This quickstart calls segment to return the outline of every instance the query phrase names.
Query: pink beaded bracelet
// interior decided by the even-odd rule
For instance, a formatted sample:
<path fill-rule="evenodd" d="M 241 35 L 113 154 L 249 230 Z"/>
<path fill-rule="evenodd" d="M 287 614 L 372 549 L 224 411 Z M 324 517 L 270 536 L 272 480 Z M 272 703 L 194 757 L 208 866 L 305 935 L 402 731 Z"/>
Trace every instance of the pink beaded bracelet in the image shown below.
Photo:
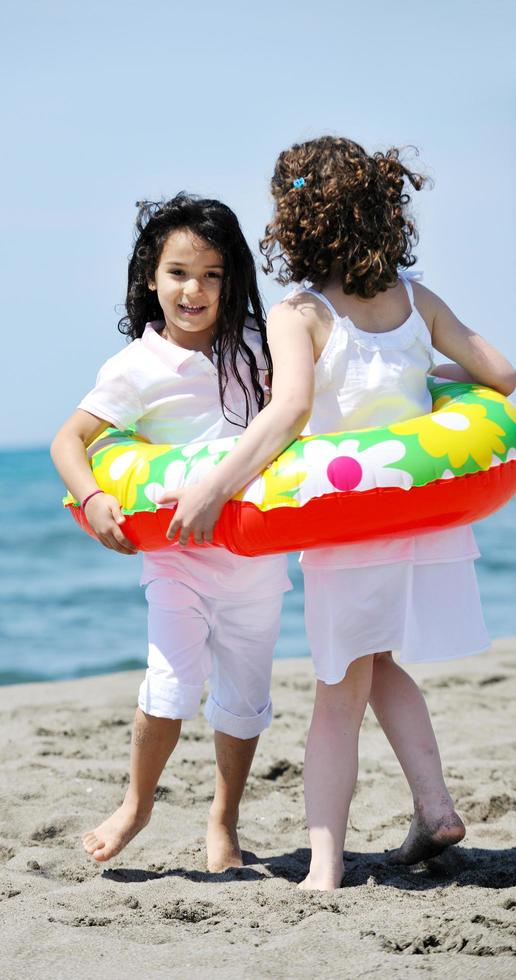
<path fill-rule="evenodd" d="M 90 494 L 82 501 L 81 506 L 82 511 L 84 512 L 85 507 L 89 500 L 96 495 L 105 492 L 101 489 L 97 489 Z"/>

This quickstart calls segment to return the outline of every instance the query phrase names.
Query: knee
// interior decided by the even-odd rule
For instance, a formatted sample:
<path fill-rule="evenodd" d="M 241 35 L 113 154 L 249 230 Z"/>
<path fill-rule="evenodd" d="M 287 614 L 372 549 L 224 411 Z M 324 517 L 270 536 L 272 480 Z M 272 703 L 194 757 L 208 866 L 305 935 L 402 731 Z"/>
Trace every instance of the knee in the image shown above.
<path fill-rule="evenodd" d="M 348 735 L 357 735 L 361 726 L 367 702 L 367 699 L 344 699 L 335 692 L 329 691 L 316 697 L 311 727 L 329 733 L 344 733 Z M 339 685 L 331 685 L 332 688 Z"/>
<path fill-rule="evenodd" d="M 364 679 L 364 683 L 350 683 L 347 675 L 342 681 L 336 684 L 327 684 L 318 680 L 315 705 L 315 714 L 324 715 L 328 719 L 335 718 L 340 719 L 344 717 L 360 726 L 370 695 L 370 679 Z"/>
<path fill-rule="evenodd" d="M 392 657 L 392 651 L 386 651 L 384 652 L 379 652 L 373 655 L 373 667 L 376 668 L 388 665 L 393 662 Z"/>

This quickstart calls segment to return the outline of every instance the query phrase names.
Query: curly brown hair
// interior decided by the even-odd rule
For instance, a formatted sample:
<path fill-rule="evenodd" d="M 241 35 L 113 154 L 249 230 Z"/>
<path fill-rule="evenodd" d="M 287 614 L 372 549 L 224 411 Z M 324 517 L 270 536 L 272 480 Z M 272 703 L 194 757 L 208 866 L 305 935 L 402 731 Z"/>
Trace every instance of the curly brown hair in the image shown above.
<path fill-rule="evenodd" d="M 400 162 L 400 151 L 395 148 L 369 155 L 360 145 L 348 139 L 324 136 L 292 147 L 279 155 L 271 182 L 275 211 L 259 247 L 266 260 L 264 272 L 275 272 L 274 262 L 281 263 L 276 279 L 283 284 L 308 280 L 323 286 L 332 275 L 339 275 L 345 293 L 370 298 L 397 283 L 398 269 L 411 267 L 417 261 L 411 253 L 417 238 L 416 227 L 406 208 L 411 198 L 404 187 L 407 180 L 415 190 L 421 190 L 427 178 L 410 170 Z"/>

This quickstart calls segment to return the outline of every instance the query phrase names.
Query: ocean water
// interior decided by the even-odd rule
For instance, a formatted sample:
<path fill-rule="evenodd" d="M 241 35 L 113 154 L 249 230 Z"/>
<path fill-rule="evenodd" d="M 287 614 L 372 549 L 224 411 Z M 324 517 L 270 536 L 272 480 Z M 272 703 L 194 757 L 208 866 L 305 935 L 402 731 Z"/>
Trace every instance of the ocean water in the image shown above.
<path fill-rule="evenodd" d="M 64 489 L 45 450 L 0 452 L 0 497 L 2 501 L 0 567 L 1 591 L 0 624 L 0 684 L 69 678 L 142 667 L 146 658 L 146 612 L 143 592 L 138 585 L 139 559 L 111 553 L 81 532 L 60 504 Z M 482 555 L 477 567 L 486 620 L 491 636 L 516 635 L 516 497 L 506 507 L 474 528 Z M 288 557 L 294 590 L 285 596 L 281 633 L 276 652 L 277 657 L 309 656 L 303 626 L 303 586 L 296 554 Z"/>

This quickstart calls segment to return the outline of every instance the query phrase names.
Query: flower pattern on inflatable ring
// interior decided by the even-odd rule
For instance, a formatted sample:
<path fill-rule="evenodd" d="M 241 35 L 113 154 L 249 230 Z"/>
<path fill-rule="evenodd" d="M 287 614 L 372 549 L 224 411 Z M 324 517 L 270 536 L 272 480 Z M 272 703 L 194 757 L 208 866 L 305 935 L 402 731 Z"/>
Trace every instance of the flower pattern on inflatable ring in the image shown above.
<path fill-rule="evenodd" d="M 233 499 L 253 503 L 263 511 L 270 510 L 280 506 L 287 507 L 299 507 L 298 491 L 307 475 L 306 469 L 302 468 L 302 458 L 293 450 L 286 450 L 279 458 L 266 467 L 264 471 L 241 491 Z"/>
<path fill-rule="evenodd" d="M 482 470 L 487 470 L 491 464 L 493 452 L 505 454 L 506 448 L 500 437 L 504 435 L 503 429 L 488 418 L 485 407 L 478 405 L 462 405 L 446 407 L 437 413 L 389 426 L 389 431 L 399 435 L 416 435 L 423 450 L 434 458 L 448 456 L 452 467 L 459 470 L 471 456 Z"/>
<path fill-rule="evenodd" d="M 278 506 L 300 507 L 300 503 L 296 496 L 297 492 L 305 480 L 308 472 L 300 467 L 300 461 L 296 452 L 287 449 L 279 459 L 272 462 L 264 471 L 262 475 L 264 497 L 261 507 L 265 510 Z"/>
<path fill-rule="evenodd" d="M 490 401 L 501 403 L 506 413 L 512 422 L 516 423 L 516 406 L 509 401 L 507 397 L 504 396 L 500 393 L 490 389 L 476 386 L 472 388 L 472 394 L 476 395 L 481 398 Z"/>
<path fill-rule="evenodd" d="M 435 400 L 433 404 L 432 410 L 434 413 L 440 410 L 445 406 L 452 402 L 452 397 L 449 395 L 444 395 Z"/>
<path fill-rule="evenodd" d="M 175 460 L 166 468 L 163 479 L 163 483 L 155 482 L 148 483 L 145 487 L 144 492 L 147 499 L 156 506 L 160 506 L 159 502 L 161 497 L 167 489 L 177 489 L 183 487 L 186 468 L 186 463 L 182 460 Z"/>
<path fill-rule="evenodd" d="M 214 443 L 208 443 L 207 448 L 209 454 L 214 455 L 221 455 L 229 452 L 236 446 L 239 436 L 228 436 L 219 439 Z"/>
<path fill-rule="evenodd" d="M 407 450 L 400 440 L 386 440 L 360 451 L 358 440 L 346 439 L 336 445 L 323 439 L 315 439 L 307 442 L 304 446 L 304 458 L 308 468 L 308 475 L 299 494 L 302 503 L 308 502 L 310 498 L 337 491 L 363 491 L 379 487 L 400 487 L 409 490 L 413 483 L 413 479 L 410 473 L 403 469 L 392 467 L 392 463 L 397 462 L 405 456 Z"/>
<path fill-rule="evenodd" d="M 123 499 L 123 509 L 130 511 L 135 507 L 139 488 L 149 477 L 151 464 L 154 458 L 159 457 L 162 452 L 161 446 L 154 449 L 146 448 L 145 457 L 138 458 L 138 450 L 115 446 L 104 452 L 100 460 L 94 468 L 94 474 L 97 481 L 105 491 Z"/>
<path fill-rule="evenodd" d="M 187 461 L 180 459 L 174 460 L 165 470 L 162 483 L 156 482 L 148 483 L 145 487 L 144 492 L 147 499 L 156 506 L 160 506 L 159 501 L 162 495 L 167 491 L 179 489 L 198 483 L 213 470 L 213 458 L 203 457 L 190 466 Z M 172 507 L 174 503 L 163 506 Z"/>

